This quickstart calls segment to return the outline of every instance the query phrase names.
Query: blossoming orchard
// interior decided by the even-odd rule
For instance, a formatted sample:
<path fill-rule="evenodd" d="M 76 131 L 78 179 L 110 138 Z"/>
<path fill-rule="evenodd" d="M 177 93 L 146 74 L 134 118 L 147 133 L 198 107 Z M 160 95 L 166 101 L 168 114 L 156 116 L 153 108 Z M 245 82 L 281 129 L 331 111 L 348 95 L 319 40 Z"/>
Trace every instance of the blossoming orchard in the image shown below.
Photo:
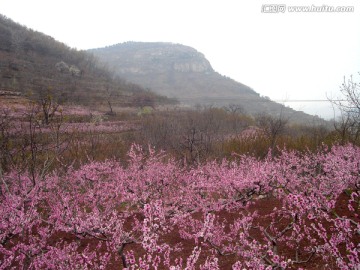
<path fill-rule="evenodd" d="M 284 150 L 278 155 L 269 155 L 262 160 L 246 155 L 237 157 L 232 161 L 210 162 L 194 167 L 183 166 L 163 153 L 133 145 L 128 154 L 129 159 L 126 165 L 114 160 L 87 163 L 77 168 L 70 167 L 44 175 L 39 172 L 34 175 L 14 170 L 1 174 L 0 209 L 0 269 L 222 269 L 358 269 L 360 265 L 360 219 L 359 215 L 360 197 L 360 148 L 350 145 L 322 149 L 315 153 L 302 153 Z"/>
<path fill-rule="evenodd" d="M 202 53 L 182 44 L 130 42 L 87 51 L 71 48 L 49 36 L 21 25 L 0 14 L 0 270 L 285 270 L 360 270 L 360 81 L 356 77 L 344 78 L 338 97 L 331 100 L 334 110 L 334 119 L 330 121 L 289 108 L 257 93 L 251 88 L 216 72 Z M 100 61 L 96 55 L 110 59 L 108 63 Z"/>

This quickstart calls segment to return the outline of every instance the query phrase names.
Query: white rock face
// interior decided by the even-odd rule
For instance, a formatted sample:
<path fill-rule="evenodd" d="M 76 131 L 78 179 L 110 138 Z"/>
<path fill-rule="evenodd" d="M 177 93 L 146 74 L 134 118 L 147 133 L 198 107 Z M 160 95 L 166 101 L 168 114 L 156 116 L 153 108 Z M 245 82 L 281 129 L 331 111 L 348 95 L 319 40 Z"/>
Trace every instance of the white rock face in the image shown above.
<path fill-rule="evenodd" d="M 57 63 L 56 62 L 55 66 L 58 71 L 62 73 L 69 73 L 73 76 L 80 77 L 81 75 L 81 71 L 77 66 L 73 65 L 69 66 L 68 64 L 63 61 L 61 61 Z"/>

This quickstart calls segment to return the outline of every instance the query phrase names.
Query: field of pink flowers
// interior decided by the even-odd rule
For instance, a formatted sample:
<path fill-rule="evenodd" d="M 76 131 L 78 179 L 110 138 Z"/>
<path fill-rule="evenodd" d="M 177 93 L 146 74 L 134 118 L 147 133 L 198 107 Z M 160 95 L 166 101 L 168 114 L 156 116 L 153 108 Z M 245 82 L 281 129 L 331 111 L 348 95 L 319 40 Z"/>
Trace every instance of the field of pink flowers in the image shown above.
<path fill-rule="evenodd" d="M 105 121 L 104 113 L 91 110 L 85 107 L 75 106 L 64 106 L 58 109 L 58 111 L 53 115 L 56 120 L 45 126 L 42 119 L 42 114 L 41 109 L 35 106 L 31 106 L 22 104 L 16 104 L 11 106 L 3 106 L 0 112 L 0 119 L 8 121 L 11 125 L 7 131 L 11 133 L 25 132 L 29 129 L 29 125 L 33 126 L 35 132 L 45 133 L 54 132 L 54 128 L 59 133 L 71 132 L 72 133 L 86 133 L 90 132 L 107 133 L 118 133 L 134 129 L 136 126 L 128 121 Z M 83 120 L 79 121 L 82 116 Z M 72 120 L 73 117 L 76 120 Z"/>
<path fill-rule="evenodd" d="M 350 145 L 319 149 L 317 153 L 301 153 L 283 150 L 277 157 L 270 154 L 263 159 L 247 156 L 239 156 L 231 162 L 226 160 L 209 162 L 195 167 L 185 167 L 163 153 L 133 145 L 128 154 L 128 162 L 126 166 L 115 160 L 87 163 L 78 168 L 68 167 L 64 170 L 43 174 L 30 175 L 25 172 L 14 169 L 0 175 L 0 269 L 208 269 L 358 269 L 360 265 L 360 148 Z"/>

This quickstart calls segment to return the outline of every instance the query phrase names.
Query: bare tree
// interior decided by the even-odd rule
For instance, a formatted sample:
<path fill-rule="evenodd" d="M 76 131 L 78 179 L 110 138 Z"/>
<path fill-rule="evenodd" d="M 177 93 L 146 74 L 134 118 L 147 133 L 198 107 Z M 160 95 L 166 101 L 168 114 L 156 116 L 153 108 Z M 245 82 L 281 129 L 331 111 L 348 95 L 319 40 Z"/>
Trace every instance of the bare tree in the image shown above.
<path fill-rule="evenodd" d="M 231 114 L 235 115 L 238 114 L 245 114 L 245 110 L 241 105 L 237 104 L 229 104 L 228 106 L 224 107 L 224 110 L 230 113 Z"/>
<path fill-rule="evenodd" d="M 352 76 L 347 80 L 344 76 L 344 81 L 340 88 L 343 97 L 336 100 L 332 99 L 329 99 L 332 104 L 340 110 L 340 116 L 336 122 L 334 122 L 334 127 L 336 131 L 340 137 L 341 143 L 345 143 L 349 141 L 353 143 L 358 143 L 360 135 L 360 87 L 359 83 L 355 82 Z M 334 110 L 335 113 L 335 107 Z"/>
<path fill-rule="evenodd" d="M 38 101 L 42 111 L 43 112 L 44 122 L 47 125 L 49 125 L 51 119 L 53 118 L 59 107 L 59 103 L 55 100 L 54 96 L 52 95 L 50 90 L 48 90 L 44 93 L 41 93 Z"/>
<path fill-rule="evenodd" d="M 0 173 L 9 169 L 12 158 L 11 147 L 12 142 L 11 139 L 11 135 L 12 135 L 10 131 L 13 127 L 12 126 L 12 120 L 10 115 L 10 111 L 7 109 L 2 109 L 0 112 Z"/>
<path fill-rule="evenodd" d="M 273 149 L 275 148 L 278 138 L 283 134 L 286 129 L 287 124 L 289 119 L 284 117 L 285 116 L 281 113 L 277 117 L 267 114 L 260 114 L 256 117 L 256 121 L 259 127 L 262 128 L 266 136 L 269 138 L 270 142 L 270 148 Z"/>
<path fill-rule="evenodd" d="M 352 76 L 350 76 L 350 77 L 346 82 L 346 78 L 344 76 L 344 81 L 340 89 L 346 100 L 345 103 L 341 101 L 338 103 L 343 111 L 347 112 L 349 114 L 355 119 L 358 121 L 360 120 L 360 87 L 359 83 L 354 82 Z"/>
<path fill-rule="evenodd" d="M 359 140 L 360 134 L 360 124 L 357 120 L 356 122 L 353 117 L 349 113 L 345 112 L 341 112 L 341 116 L 334 122 L 334 126 L 335 130 L 339 137 L 341 145 L 342 144 L 344 144 L 348 142 L 355 143 Z"/>
<path fill-rule="evenodd" d="M 109 83 L 106 87 L 106 100 L 109 107 L 109 112 L 106 114 L 110 115 L 114 115 L 115 114 L 113 110 L 112 103 L 112 99 L 114 95 L 114 91 L 112 91 L 110 86 Z"/>

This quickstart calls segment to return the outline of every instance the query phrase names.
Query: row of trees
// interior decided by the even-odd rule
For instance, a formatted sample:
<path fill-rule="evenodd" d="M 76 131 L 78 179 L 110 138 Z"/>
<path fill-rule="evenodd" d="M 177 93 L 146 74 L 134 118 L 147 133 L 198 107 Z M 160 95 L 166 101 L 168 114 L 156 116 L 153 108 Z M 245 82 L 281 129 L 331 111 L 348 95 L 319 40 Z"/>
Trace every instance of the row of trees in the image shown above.
<path fill-rule="evenodd" d="M 315 150 L 324 143 L 329 144 L 338 143 L 342 144 L 351 143 L 360 145 L 360 99 L 359 84 L 353 81 L 352 77 L 341 85 L 342 98 L 335 100 L 330 100 L 336 108 L 341 114 L 335 118 L 333 128 L 329 122 L 316 122 L 305 125 L 297 125 L 293 123 L 290 117 L 286 117 L 281 113 L 276 116 L 263 113 L 253 116 L 248 116 L 240 106 L 233 105 L 223 108 L 206 107 L 191 111 L 171 111 L 147 114 L 143 116 L 138 142 L 142 142 L 170 152 L 181 158 L 185 158 L 189 163 L 198 163 L 207 159 L 221 156 L 234 152 L 241 153 L 248 152 L 261 157 L 265 156 L 270 148 L 273 153 L 277 152 L 277 147 L 288 147 L 300 150 L 309 149 Z"/>
<path fill-rule="evenodd" d="M 301 150 L 308 148 L 316 150 L 327 139 L 331 144 L 336 140 L 334 136 L 326 126 L 322 123 L 311 123 L 308 125 L 298 125 L 291 123 L 291 119 L 285 117 L 281 114 L 275 116 L 263 113 L 255 116 L 248 115 L 241 110 L 234 110 L 235 105 L 224 108 L 215 108 L 211 107 L 199 108 L 196 110 L 182 111 L 184 110 L 161 112 L 153 112 L 142 116 L 141 128 L 136 142 L 153 145 L 158 149 L 162 149 L 172 153 L 177 157 L 183 159 L 192 164 L 196 163 L 198 164 L 206 160 L 230 155 L 232 152 L 253 154 L 260 157 L 264 157 L 268 153 L 269 149 L 275 154 L 278 147 L 289 147 Z"/>
<path fill-rule="evenodd" d="M 347 103 L 342 102 L 337 104 L 342 110 L 343 115 L 348 115 L 343 121 L 335 122 L 335 130 L 331 131 L 323 125 L 295 126 L 291 124 L 291 119 L 284 118 L 281 114 L 277 117 L 263 114 L 253 117 L 246 115 L 239 106 L 234 105 L 224 108 L 207 107 L 189 111 L 180 110 L 160 111 L 153 110 L 138 116 L 138 123 L 139 129 L 126 136 L 113 134 L 110 140 L 119 142 L 123 145 L 129 145 L 135 141 L 144 145 L 151 145 L 159 149 L 164 150 L 189 164 L 199 164 L 207 160 L 229 156 L 233 153 L 247 153 L 262 157 L 267 155 L 269 148 L 275 155 L 278 147 L 285 147 L 299 150 L 310 149 L 315 150 L 324 143 L 330 145 L 334 143 L 346 144 L 348 142 L 359 145 L 359 122 L 358 85 L 351 80 L 348 84 L 344 84 L 343 90 Z M 66 127 L 66 121 L 73 121 L 68 117 L 62 114 L 61 97 L 54 96 L 52 89 L 43 89 L 34 98 L 37 102 L 32 102 L 28 109 L 16 117 L 11 109 L 2 110 L 1 121 L 1 132 L 2 158 L 3 169 L 9 162 L 10 158 L 26 157 L 28 154 L 15 155 L 11 154 L 11 147 L 18 146 L 17 152 L 26 153 L 36 137 L 40 144 L 52 141 L 51 136 L 58 139 L 56 144 L 61 144 L 61 140 L 74 142 L 78 136 L 62 133 L 61 127 Z M 97 149 L 110 135 L 99 134 L 95 131 L 87 137 L 90 141 L 94 141 L 92 149 Z M 110 114 L 112 120 L 118 118 L 114 113 L 110 104 Z M 42 149 L 42 145 L 36 145 L 30 149 Z M 95 160 L 97 151 L 92 150 L 91 155 Z M 106 157 L 106 153 L 98 153 L 102 158 Z M 109 89 L 109 103 L 112 96 Z M 22 144 L 17 143 L 22 138 L 24 139 Z M 54 132 L 50 137 L 49 128 Z M 110 151 L 109 156 L 113 155 L 115 151 Z M 125 150 L 129 147 L 121 146 Z M 103 149 L 114 148 L 109 146 Z M 90 121 L 90 117 L 85 121 Z M 136 121 L 136 117 L 131 118 Z"/>

